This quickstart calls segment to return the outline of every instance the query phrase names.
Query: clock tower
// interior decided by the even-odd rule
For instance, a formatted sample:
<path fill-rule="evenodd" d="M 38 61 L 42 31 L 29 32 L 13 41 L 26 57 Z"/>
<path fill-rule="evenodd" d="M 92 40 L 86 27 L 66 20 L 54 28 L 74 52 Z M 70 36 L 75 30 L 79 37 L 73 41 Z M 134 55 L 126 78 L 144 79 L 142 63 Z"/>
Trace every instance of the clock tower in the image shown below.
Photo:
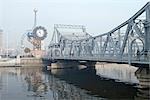
<path fill-rule="evenodd" d="M 22 47 L 24 48 L 24 52 L 27 54 L 32 55 L 36 57 L 42 57 L 42 56 L 45 52 L 46 51 L 42 50 L 42 47 L 44 40 L 47 36 L 47 30 L 42 26 L 38 26 L 37 23 L 37 11 L 39 10 L 34 9 L 34 23 L 33 28 L 29 31 L 28 32 L 26 35 L 27 37 L 28 43 L 29 41 L 31 45 L 32 43 L 33 48 L 29 47 L 31 48 L 27 47 L 25 48 L 22 42 Z"/>

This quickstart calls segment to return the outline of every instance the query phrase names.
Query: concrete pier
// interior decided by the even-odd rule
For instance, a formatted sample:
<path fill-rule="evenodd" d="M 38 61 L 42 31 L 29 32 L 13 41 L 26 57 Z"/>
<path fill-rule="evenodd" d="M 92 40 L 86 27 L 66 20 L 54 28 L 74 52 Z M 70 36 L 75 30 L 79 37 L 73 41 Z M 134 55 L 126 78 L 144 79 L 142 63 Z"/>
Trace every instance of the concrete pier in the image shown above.
<path fill-rule="evenodd" d="M 139 87 L 136 99 L 139 100 L 149 100 L 150 98 L 150 69 L 148 68 L 139 68 L 136 72 L 135 74 L 137 77 L 139 81 Z"/>
<path fill-rule="evenodd" d="M 71 68 L 77 68 L 75 67 L 79 65 L 79 62 L 77 61 L 70 61 L 60 60 L 55 63 L 52 63 L 51 66 L 52 69 L 58 69 Z"/>

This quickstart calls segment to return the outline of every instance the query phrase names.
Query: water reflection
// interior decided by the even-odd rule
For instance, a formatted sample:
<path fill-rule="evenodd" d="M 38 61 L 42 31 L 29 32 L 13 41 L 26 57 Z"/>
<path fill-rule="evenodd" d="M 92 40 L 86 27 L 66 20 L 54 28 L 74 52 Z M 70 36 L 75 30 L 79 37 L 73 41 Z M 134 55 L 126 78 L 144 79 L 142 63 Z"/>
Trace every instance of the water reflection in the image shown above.
<path fill-rule="evenodd" d="M 50 88 L 53 92 L 53 94 L 54 100 L 105 100 L 100 97 L 95 97 L 88 94 L 86 93 L 89 93 L 85 90 L 81 89 L 80 88 L 75 86 L 72 84 L 65 83 L 67 82 L 62 80 L 61 81 L 57 78 L 56 78 L 53 76 L 49 76 L 49 84 Z"/>
<path fill-rule="evenodd" d="M 25 77 L 25 81 L 26 81 L 28 87 L 28 91 L 32 91 L 36 94 L 33 95 L 38 96 L 42 96 L 42 94 L 47 92 L 47 87 L 46 83 L 43 83 L 42 74 L 40 71 L 41 70 L 32 70 L 32 72 L 31 72 L 30 68 L 28 71 L 25 72 L 27 72 Z"/>
<path fill-rule="evenodd" d="M 42 72 L 42 68 L 38 67 L 25 67 L 21 68 L 0 68 L 0 84 L 2 84 L 0 90 L 0 100 L 101 100 L 101 98 L 100 97 L 96 97 L 89 95 L 88 95 L 86 91 L 75 86 L 71 84 L 66 83 L 66 82 L 59 79 L 55 77 L 49 73 L 46 73 Z"/>
<path fill-rule="evenodd" d="M 52 72 L 52 74 L 55 74 L 55 77 L 57 77 L 61 79 L 66 81 L 66 82 L 70 84 L 74 84 L 75 86 L 79 87 L 88 91 L 88 94 L 93 95 L 104 98 L 115 99 L 133 99 L 136 93 L 136 89 L 131 86 L 133 85 L 127 85 L 123 83 L 119 83 L 114 81 L 115 80 L 109 80 L 101 77 L 95 74 L 96 72 L 96 70 L 94 69 L 84 69 L 80 70 L 70 69 L 53 69 Z M 54 71 L 55 73 L 53 73 Z"/>
<path fill-rule="evenodd" d="M 0 73 L 1 77 L 0 84 L 2 84 L 2 88 L 0 90 L 0 95 L 1 93 L 0 100 L 33 100 L 45 100 L 49 95 L 45 94 L 48 92 L 48 88 L 46 84 L 46 80 L 44 79 L 45 75 L 42 72 L 40 67 L 27 67 L 23 68 L 0 68 Z"/>
<path fill-rule="evenodd" d="M 0 68 L 0 100 L 103 100 L 110 99 L 116 100 L 120 99 L 129 100 L 135 100 L 139 98 L 140 97 L 136 95 L 139 93 L 136 88 L 135 85 L 127 84 L 120 82 L 116 82 L 115 80 L 101 77 L 102 76 L 97 75 L 97 69 L 91 68 L 87 68 L 84 66 L 80 66 L 80 65 L 73 69 L 74 68 L 70 69 L 69 68 L 65 69 L 52 69 L 49 71 L 43 72 L 42 67 L 32 67 L 12 68 Z"/>
<path fill-rule="evenodd" d="M 103 77 L 109 78 L 124 82 L 129 83 L 139 83 L 139 82 L 136 76 L 135 77 L 135 73 L 138 68 L 133 66 L 131 66 L 127 64 L 123 64 L 107 63 L 98 63 L 96 64 L 97 74 Z"/>

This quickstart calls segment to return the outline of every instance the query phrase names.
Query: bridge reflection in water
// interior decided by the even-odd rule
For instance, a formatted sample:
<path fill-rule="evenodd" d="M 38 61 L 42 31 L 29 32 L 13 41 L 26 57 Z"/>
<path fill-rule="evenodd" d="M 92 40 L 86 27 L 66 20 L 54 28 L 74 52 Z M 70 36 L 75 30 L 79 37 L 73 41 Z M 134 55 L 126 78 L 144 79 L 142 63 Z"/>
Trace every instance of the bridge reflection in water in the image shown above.
<path fill-rule="evenodd" d="M 125 83 L 117 81 L 112 79 L 104 78 L 100 76 L 100 71 L 96 68 L 97 69 L 91 68 L 86 68 L 86 66 L 82 66 L 80 65 L 73 69 L 68 68 L 66 69 L 51 69 L 50 71 L 46 71 L 46 72 L 42 70 L 42 67 L 32 67 L 12 68 L 0 68 L 0 100 L 49 100 L 95 100 L 116 99 L 130 99 L 132 100 L 140 98 L 139 100 L 143 97 L 142 96 L 138 96 L 136 95 L 140 93 L 137 90 L 136 84 L 131 84 L 132 82 Z M 133 81 L 133 82 L 134 83 L 138 82 L 137 81 Z M 95 74 L 99 72 L 99 75 Z M 134 77 L 136 76 L 131 76 Z"/>

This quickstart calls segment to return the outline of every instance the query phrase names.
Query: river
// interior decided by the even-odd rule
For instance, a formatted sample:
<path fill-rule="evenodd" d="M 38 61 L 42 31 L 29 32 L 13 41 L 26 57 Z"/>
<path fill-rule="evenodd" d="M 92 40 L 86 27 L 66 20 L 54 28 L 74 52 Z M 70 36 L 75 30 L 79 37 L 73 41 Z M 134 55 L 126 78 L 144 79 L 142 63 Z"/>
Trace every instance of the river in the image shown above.
<path fill-rule="evenodd" d="M 101 63 L 100 64 L 96 64 L 95 68 L 86 68 L 86 66 L 80 65 L 75 68 L 57 69 L 45 70 L 45 68 L 36 66 L 34 67 L 1 67 L 0 70 L 0 100 L 141 100 L 142 96 L 139 97 L 139 89 L 138 84 L 139 82 L 134 73 L 138 69 L 132 66 L 124 65 L 111 64 Z"/>

